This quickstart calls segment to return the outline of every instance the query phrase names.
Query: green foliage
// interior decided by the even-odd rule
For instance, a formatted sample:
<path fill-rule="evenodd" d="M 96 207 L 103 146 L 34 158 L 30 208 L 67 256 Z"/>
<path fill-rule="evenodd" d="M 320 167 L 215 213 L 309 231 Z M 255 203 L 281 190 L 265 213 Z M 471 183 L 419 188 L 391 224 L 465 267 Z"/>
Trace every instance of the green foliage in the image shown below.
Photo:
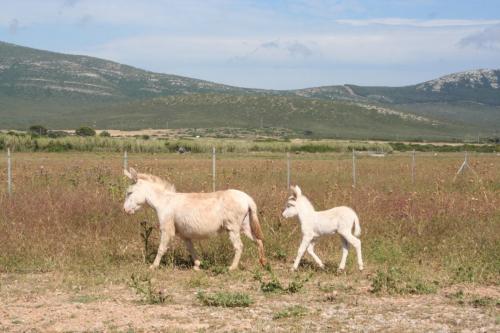
<path fill-rule="evenodd" d="M 305 283 L 308 282 L 312 275 L 311 273 L 303 278 L 302 279 L 299 275 L 295 275 L 292 281 L 291 280 L 285 288 L 279 280 L 277 276 L 273 272 L 269 267 L 268 271 L 269 275 L 266 279 L 260 272 L 254 274 L 254 279 L 260 282 L 260 288 L 262 292 L 267 293 L 275 293 L 279 292 L 292 294 L 299 292 L 303 288 Z"/>
<path fill-rule="evenodd" d="M 396 267 L 391 267 L 386 270 L 378 269 L 375 274 L 371 279 L 371 285 L 372 287 L 371 292 L 376 293 L 399 294 L 426 294 L 435 293 L 437 290 L 437 285 L 434 283 L 429 283 L 407 273 Z"/>
<path fill-rule="evenodd" d="M 107 131 L 103 131 L 99 133 L 99 136 L 102 137 L 109 137 L 112 135 Z"/>
<path fill-rule="evenodd" d="M 202 304 L 206 306 L 223 307 L 249 307 L 252 301 L 249 295 L 242 293 L 219 292 L 212 294 L 207 294 L 203 291 L 199 291 L 196 295 L 196 297 Z"/>
<path fill-rule="evenodd" d="M 294 151 L 301 151 L 303 146 L 310 147 L 303 150 L 313 151 L 312 147 L 317 145 L 323 147 L 327 146 L 329 151 L 348 151 L 348 147 L 354 147 L 358 150 L 378 150 L 391 151 L 391 147 L 383 143 L 368 143 L 364 142 L 354 143 L 348 143 L 334 140 L 308 141 L 297 143 L 278 141 L 266 142 L 254 142 L 247 140 L 213 139 L 203 139 L 195 140 L 179 139 L 173 140 L 153 139 L 147 140 L 131 138 L 104 137 L 98 136 L 85 137 L 73 136 L 53 138 L 33 138 L 29 136 L 18 134 L 12 135 L 0 133 L 0 150 L 7 146 L 12 147 L 19 151 L 47 151 L 51 152 L 74 151 L 97 151 L 120 152 L 126 150 L 131 153 L 145 152 L 149 153 L 168 152 L 178 152 L 180 146 L 192 153 L 208 153 L 212 151 L 212 147 L 216 148 L 217 153 L 279 152 Z"/>
<path fill-rule="evenodd" d="M 389 144 L 395 151 L 399 151 L 403 152 L 407 151 L 432 152 L 458 152 L 463 151 L 476 152 L 487 153 L 500 152 L 500 145 L 475 145 L 471 144 L 453 145 L 445 145 L 423 144 L 417 144 L 398 142 L 390 142 Z"/>
<path fill-rule="evenodd" d="M 46 136 L 48 131 L 47 128 L 41 125 L 34 125 L 30 126 L 28 131 L 33 135 Z"/>
<path fill-rule="evenodd" d="M 78 136 L 86 137 L 95 136 L 96 134 L 95 130 L 89 127 L 85 126 L 78 128 L 75 130 L 75 134 Z"/>
<path fill-rule="evenodd" d="M 301 317 L 306 315 L 308 311 L 304 306 L 298 305 L 294 305 L 286 308 L 273 314 L 273 319 L 276 320 L 286 318 L 297 317 Z"/>

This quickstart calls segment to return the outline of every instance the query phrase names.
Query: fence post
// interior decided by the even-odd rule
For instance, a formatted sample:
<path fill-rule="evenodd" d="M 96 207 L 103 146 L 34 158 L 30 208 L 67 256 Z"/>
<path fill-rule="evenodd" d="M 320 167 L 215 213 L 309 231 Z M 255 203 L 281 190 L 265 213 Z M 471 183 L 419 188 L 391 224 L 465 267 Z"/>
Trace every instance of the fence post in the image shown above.
<path fill-rule="evenodd" d="M 216 190 L 216 152 L 215 147 L 212 147 L 212 182 L 213 192 L 217 191 Z"/>
<path fill-rule="evenodd" d="M 12 174 L 11 157 L 11 153 L 10 148 L 7 148 L 7 184 L 8 195 L 10 196 L 12 193 Z"/>
<path fill-rule="evenodd" d="M 290 182 L 291 177 L 290 170 L 290 154 L 288 151 L 286 155 L 287 161 L 287 190 L 289 189 L 291 185 Z"/>
<path fill-rule="evenodd" d="M 353 147 L 352 152 L 352 168 L 353 184 L 353 188 L 357 187 L 356 186 L 356 164 L 355 151 Z"/>
<path fill-rule="evenodd" d="M 412 184 L 414 184 L 415 180 L 415 151 L 414 149 L 412 153 L 412 157 L 411 174 Z"/>
<path fill-rule="evenodd" d="M 128 157 L 127 150 L 125 150 L 124 153 L 123 162 L 123 166 L 124 170 L 128 170 Z"/>

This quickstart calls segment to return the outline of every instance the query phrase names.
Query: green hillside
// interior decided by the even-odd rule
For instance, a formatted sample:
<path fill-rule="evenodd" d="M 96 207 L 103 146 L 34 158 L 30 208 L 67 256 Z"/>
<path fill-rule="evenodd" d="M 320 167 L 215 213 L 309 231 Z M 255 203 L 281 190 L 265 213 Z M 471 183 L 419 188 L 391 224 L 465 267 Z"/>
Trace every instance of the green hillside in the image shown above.
<path fill-rule="evenodd" d="M 153 128 L 165 128 L 168 122 L 170 128 L 201 128 L 224 127 L 253 128 L 262 126 L 286 128 L 305 135 L 319 137 L 388 138 L 447 138 L 480 133 L 488 135 L 495 131 L 500 119 L 499 71 L 481 70 L 453 74 L 417 85 L 404 87 L 363 87 L 350 85 L 322 87 L 285 91 L 247 89 L 173 75 L 155 73 L 110 61 L 91 57 L 50 52 L 0 42 L 0 129 L 24 129 L 34 124 L 42 124 L 51 129 L 64 129 L 87 125 L 99 128 L 130 129 Z"/>

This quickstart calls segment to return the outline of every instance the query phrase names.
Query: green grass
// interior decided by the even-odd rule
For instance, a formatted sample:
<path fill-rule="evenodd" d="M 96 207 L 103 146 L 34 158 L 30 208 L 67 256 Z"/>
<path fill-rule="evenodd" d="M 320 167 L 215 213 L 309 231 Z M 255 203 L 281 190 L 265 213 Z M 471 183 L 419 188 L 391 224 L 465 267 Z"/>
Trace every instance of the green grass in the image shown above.
<path fill-rule="evenodd" d="M 200 290 L 196 295 L 196 297 L 202 304 L 206 306 L 221 307 L 247 307 L 251 305 L 252 301 L 248 294 L 236 292 L 237 293 L 227 292 L 217 292 L 212 294 L 208 294 Z"/>
<path fill-rule="evenodd" d="M 373 277 L 371 277 L 371 292 L 378 294 L 384 293 L 393 295 L 396 294 L 418 294 L 416 295 L 425 294 L 431 294 L 436 292 L 438 288 L 437 283 L 429 282 L 420 278 L 414 274 L 406 272 L 396 267 L 391 267 L 387 269 L 378 269 Z"/>
<path fill-rule="evenodd" d="M 306 315 L 308 311 L 306 307 L 299 305 L 294 305 L 288 307 L 273 314 L 273 319 L 276 320 L 287 318 L 293 318 L 302 317 Z"/>

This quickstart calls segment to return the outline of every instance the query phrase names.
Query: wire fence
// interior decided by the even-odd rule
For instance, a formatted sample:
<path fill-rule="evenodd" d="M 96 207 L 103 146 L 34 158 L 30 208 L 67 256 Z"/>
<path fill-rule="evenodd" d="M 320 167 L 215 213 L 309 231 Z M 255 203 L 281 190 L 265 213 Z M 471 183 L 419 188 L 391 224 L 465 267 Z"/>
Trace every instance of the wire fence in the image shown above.
<path fill-rule="evenodd" d="M 445 173 L 449 175 L 449 179 L 454 182 L 463 174 L 469 170 L 476 180 L 481 180 L 481 172 L 477 172 L 470 162 L 471 155 L 466 152 L 462 154 L 455 153 L 445 154 L 408 152 L 410 153 L 389 154 L 352 151 L 350 169 L 346 164 L 350 154 L 298 154 L 294 157 L 288 152 L 283 155 L 279 154 L 259 155 L 240 155 L 228 153 L 218 153 L 214 147 L 211 154 L 211 160 L 210 180 L 206 179 L 200 183 L 211 183 L 211 190 L 225 189 L 230 185 L 232 176 L 228 175 L 226 167 L 231 168 L 227 162 L 231 160 L 249 160 L 272 161 L 271 165 L 254 166 L 249 172 L 257 174 L 261 172 L 275 172 L 277 180 L 282 179 L 281 184 L 285 190 L 293 184 L 315 181 L 315 174 L 326 175 L 325 181 L 331 181 L 331 174 L 335 177 L 334 181 L 355 189 L 363 184 L 369 178 L 372 185 L 385 171 L 390 174 L 382 177 L 386 183 L 389 178 L 394 177 L 394 185 L 404 180 L 412 186 L 417 184 L 417 164 L 422 167 L 431 161 L 436 169 L 443 168 L 439 164 L 439 159 L 445 157 L 448 161 L 451 157 L 455 162 L 455 168 L 448 166 Z M 134 154 L 131 161 L 131 157 L 126 150 L 121 157 L 122 161 L 121 165 L 126 169 L 131 165 L 136 166 L 146 165 L 148 160 L 157 161 L 156 166 L 140 170 L 162 175 L 166 174 L 161 165 L 162 158 L 172 161 L 177 160 L 187 160 L 193 163 L 202 163 L 210 161 L 204 154 L 155 154 Z M 56 160 L 60 157 L 66 161 L 72 158 L 76 161 L 81 158 L 81 154 L 69 154 L 70 157 L 56 153 L 52 154 L 20 153 L 26 161 L 26 156 L 31 156 L 28 164 L 34 167 L 32 172 L 42 174 L 50 172 L 50 159 Z M 14 166 L 15 167 L 16 154 L 7 149 L 5 162 L 6 192 L 9 197 L 15 193 L 16 182 Z M 100 166 L 119 158 L 118 154 L 108 154 L 86 153 L 87 158 L 93 158 L 100 159 Z M 497 154 L 476 154 L 472 158 L 477 160 L 485 156 L 490 156 L 494 163 L 487 164 L 487 169 L 499 169 Z M 432 178 L 428 166 L 422 173 L 422 177 Z M 398 162 L 399 170 L 392 170 L 388 167 L 392 162 Z M 317 162 L 312 168 L 307 162 L 322 161 L 321 166 Z M 173 170 L 172 165 L 166 162 L 167 169 Z M 349 185 L 346 180 L 348 175 L 351 179 Z M 122 170 L 115 170 L 120 176 Z M 199 190 L 209 190 L 205 187 Z M 234 174 L 235 167 L 231 167 Z M 323 170 L 314 170 L 320 167 Z"/>

